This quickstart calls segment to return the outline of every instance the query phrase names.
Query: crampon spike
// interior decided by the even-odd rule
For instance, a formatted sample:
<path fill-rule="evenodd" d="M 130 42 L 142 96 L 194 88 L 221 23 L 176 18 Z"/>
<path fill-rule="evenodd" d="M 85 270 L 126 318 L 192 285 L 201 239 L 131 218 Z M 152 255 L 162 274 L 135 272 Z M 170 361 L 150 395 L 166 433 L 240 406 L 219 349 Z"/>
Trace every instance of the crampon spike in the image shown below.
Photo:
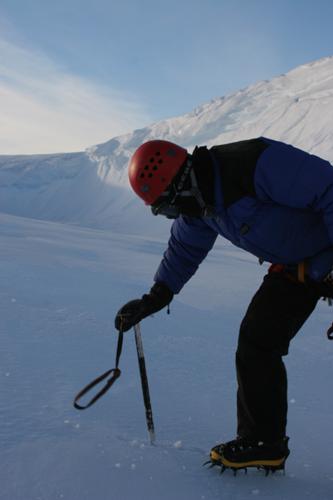
<path fill-rule="evenodd" d="M 204 466 L 208 466 L 208 468 L 212 468 L 216 466 L 220 466 L 220 474 L 222 475 L 227 469 L 232 471 L 233 475 L 236 476 L 238 471 L 243 470 L 247 476 L 249 466 L 239 467 L 235 467 L 229 466 L 219 462 L 211 460 L 208 460 L 201 465 Z M 255 466 L 250 466 L 250 468 L 254 468 L 265 473 L 266 478 L 270 473 L 275 474 L 276 471 L 282 471 L 285 476 L 285 461 L 283 463 L 277 466 L 271 466 L 263 465 Z"/>
<path fill-rule="evenodd" d="M 256 468 L 259 470 L 263 470 L 265 473 L 266 478 L 268 476 L 270 472 L 275 475 L 276 471 L 282 471 L 285 476 L 285 465 L 284 463 L 279 466 L 260 466 Z"/>

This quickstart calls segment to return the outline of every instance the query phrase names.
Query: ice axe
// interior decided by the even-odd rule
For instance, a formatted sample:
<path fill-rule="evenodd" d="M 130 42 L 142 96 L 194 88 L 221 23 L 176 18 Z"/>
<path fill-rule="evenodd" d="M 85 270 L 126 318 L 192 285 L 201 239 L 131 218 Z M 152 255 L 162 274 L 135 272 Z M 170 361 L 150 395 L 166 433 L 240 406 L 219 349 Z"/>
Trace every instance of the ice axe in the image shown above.
<path fill-rule="evenodd" d="M 116 364 L 115 368 L 109 370 L 104 373 L 85 386 L 76 396 L 73 403 L 75 408 L 79 410 L 83 410 L 89 408 L 109 390 L 113 384 L 120 376 L 121 372 L 118 366 L 122 350 L 123 340 L 123 332 L 119 330 L 116 358 Z M 136 345 L 140 374 L 144 403 L 145 407 L 147 427 L 151 444 L 153 444 L 155 440 L 155 433 L 153 419 L 148 382 L 144 353 L 140 328 L 140 324 L 138 322 L 134 327 Z M 80 404 L 79 402 L 83 396 L 84 396 L 105 379 L 107 380 L 104 386 L 93 396 L 89 402 L 84 405 Z"/>
<path fill-rule="evenodd" d="M 153 444 L 155 440 L 155 434 L 150 396 L 149 389 L 146 367 L 141 334 L 140 327 L 139 323 L 134 326 L 134 328 L 136 345 L 140 374 L 144 402 L 146 414 L 146 422 L 151 444 Z"/>

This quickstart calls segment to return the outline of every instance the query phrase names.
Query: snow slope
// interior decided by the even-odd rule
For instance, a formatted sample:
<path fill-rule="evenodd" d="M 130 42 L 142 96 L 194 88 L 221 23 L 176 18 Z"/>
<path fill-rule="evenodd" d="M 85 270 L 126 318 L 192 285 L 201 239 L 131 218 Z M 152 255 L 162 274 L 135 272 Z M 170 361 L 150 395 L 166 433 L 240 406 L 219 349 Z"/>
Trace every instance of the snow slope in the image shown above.
<path fill-rule="evenodd" d="M 286 476 L 279 474 L 266 478 L 257 470 L 235 478 L 227 471 L 221 479 L 216 469 L 208 470 L 201 467 L 211 446 L 235 435 L 235 397 L 236 383 L 233 362 L 239 322 L 252 295 L 266 270 L 254 258 L 220 239 L 196 275 L 172 304 L 170 317 L 163 311 L 143 321 L 142 328 L 157 438 L 155 447 L 148 444 L 133 334 L 126 334 L 121 364 L 122 375 L 108 395 L 86 412 L 78 412 L 71 406 L 74 394 L 93 378 L 114 365 L 116 338 L 113 326 L 114 314 L 123 303 L 144 293 L 150 285 L 168 237 L 168 221 L 152 217 L 144 206 L 128 189 L 125 166 L 132 152 L 142 141 L 155 137 L 173 140 L 191 148 L 196 144 L 222 143 L 263 134 L 295 144 L 333 161 L 333 58 L 326 58 L 202 106 L 188 115 L 161 122 L 77 154 L 0 157 L 0 331 L 1 335 L 0 366 L 1 393 L 0 406 L 0 441 L 1 447 L 0 500 L 157 500 L 180 500 L 186 498 L 202 500 L 261 498 L 268 500 L 316 498 L 331 499 L 333 494 L 332 452 L 333 442 L 331 427 L 333 412 L 330 383 L 332 372 L 333 346 L 326 340 L 325 331 L 332 319 L 332 310 L 322 303 L 293 342 L 287 362 L 289 373 L 289 432 L 292 453 L 288 461 Z"/>
<path fill-rule="evenodd" d="M 142 142 L 154 138 L 160 138 L 177 142 L 190 150 L 197 144 L 213 145 L 263 135 L 290 143 L 322 156 L 333 163 L 333 56 L 302 66 L 286 74 L 268 81 L 261 82 L 229 96 L 216 99 L 199 107 L 189 114 L 159 122 L 129 134 L 115 138 L 104 144 L 92 147 L 83 153 L 31 156 L 0 156 L 0 211 L 10 214 L 128 232 L 138 233 L 150 226 L 161 234 L 165 229 L 163 222 L 152 219 L 141 202 L 135 198 L 129 190 L 126 169 L 131 154 Z"/>

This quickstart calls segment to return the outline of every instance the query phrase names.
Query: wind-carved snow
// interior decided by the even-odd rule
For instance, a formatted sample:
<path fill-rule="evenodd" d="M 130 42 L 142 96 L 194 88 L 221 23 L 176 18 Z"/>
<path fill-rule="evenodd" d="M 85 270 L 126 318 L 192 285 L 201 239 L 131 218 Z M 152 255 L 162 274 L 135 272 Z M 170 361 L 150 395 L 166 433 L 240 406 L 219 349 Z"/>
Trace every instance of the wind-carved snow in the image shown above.
<path fill-rule="evenodd" d="M 1 442 L 0 500 L 55 499 L 85 500 L 128 499 L 145 500 L 247 498 L 254 496 L 270 500 L 316 498 L 331 500 L 333 493 L 332 452 L 333 448 L 331 387 L 333 348 L 324 335 L 332 320 L 332 311 L 322 302 L 293 342 L 286 362 L 289 374 L 289 430 L 291 451 L 285 476 L 278 473 L 267 478 L 255 470 L 235 478 L 229 470 L 221 477 L 216 469 L 207 470 L 201 467 L 213 445 L 236 436 L 236 382 L 234 359 L 239 323 L 250 299 L 267 269 L 252 256 L 220 239 L 194 277 L 171 303 L 171 315 L 163 311 L 141 322 L 156 433 L 156 446 L 149 446 L 133 333 L 126 333 L 120 365 L 123 374 L 105 397 L 94 407 L 80 414 L 72 406 L 73 397 L 86 383 L 115 364 L 116 338 L 112 320 L 120 305 L 147 292 L 167 242 L 169 222 L 153 215 L 128 189 L 126 166 L 134 149 L 145 140 L 156 138 L 170 139 L 190 149 L 197 144 L 216 144 L 262 135 L 284 140 L 333 161 L 333 58 L 326 58 L 201 106 L 189 114 L 160 122 L 74 154 L 0 157 L 0 316 Z"/>
<path fill-rule="evenodd" d="M 262 135 L 287 142 L 333 161 L 333 57 L 307 64 L 269 81 L 263 81 L 225 97 L 214 99 L 185 115 L 158 122 L 152 125 L 112 139 L 106 143 L 88 148 L 85 152 L 60 155 L 22 156 L 0 156 L 0 211 L 11 214 L 32 217 L 39 219 L 64 222 L 99 228 L 105 228 L 121 231 L 132 231 L 139 233 L 150 224 L 157 232 L 161 222 L 147 218 L 147 211 L 142 202 L 134 198 L 129 188 L 127 174 L 128 161 L 136 148 L 143 142 L 158 138 L 173 141 L 191 150 L 197 145 L 212 145 L 236 141 Z M 125 215 L 125 223 L 119 223 L 119 216 Z M 135 224 L 130 225 L 130 219 L 135 220 Z"/>

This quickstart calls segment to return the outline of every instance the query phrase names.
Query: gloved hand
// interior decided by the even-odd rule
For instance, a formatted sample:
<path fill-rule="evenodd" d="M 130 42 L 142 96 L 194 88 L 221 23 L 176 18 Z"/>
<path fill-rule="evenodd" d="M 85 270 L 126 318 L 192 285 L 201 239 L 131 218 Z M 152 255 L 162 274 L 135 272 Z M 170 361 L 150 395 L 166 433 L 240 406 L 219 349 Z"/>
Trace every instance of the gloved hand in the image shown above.
<path fill-rule="evenodd" d="M 143 295 L 141 299 L 135 299 L 125 304 L 118 312 L 115 318 L 115 328 L 120 331 L 126 332 L 132 327 L 144 318 L 160 310 L 169 304 L 173 298 L 173 292 L 163 283 L 155 283 L 148 294 Z"/>
<path fill-rule="evenodd" d="M 306 260 L 306 272 L 309 277 L 314 281 L 321 282 L 327 278 L 331 271 L 333 266 L 333 246 L 319 253 Z"/>
<path fill-rule="evenodd" d="M 333 272 L 331 271 L 325 278 L 321 283 L 321 294 L 324 298 L 328 299 L 332 299 L 333 297 Z"/>
<path fill-rule="evenodd" d="M 319 297 L 323 297 L 325 299 L 333 299 L 333 275 L 331 271 L 325 278 L 320 281 L 313 280 L 310 278 L 307 279 L 306 282 L 311 288 L 313 291 L 317 293 Z"/>

